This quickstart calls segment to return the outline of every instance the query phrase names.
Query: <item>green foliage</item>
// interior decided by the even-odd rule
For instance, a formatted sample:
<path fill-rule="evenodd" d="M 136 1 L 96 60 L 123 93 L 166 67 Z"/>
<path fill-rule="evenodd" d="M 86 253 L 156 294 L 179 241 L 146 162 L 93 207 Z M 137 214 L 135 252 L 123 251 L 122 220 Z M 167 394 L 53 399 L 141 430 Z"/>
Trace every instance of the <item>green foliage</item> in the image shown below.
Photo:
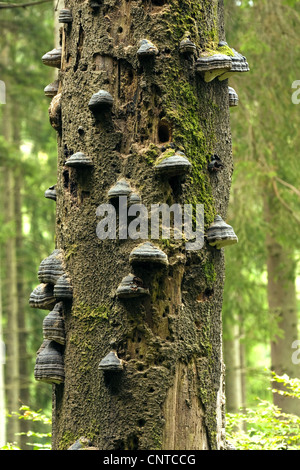
<path fill-rule="evenodd" d="M 264 400 L 258 400 L 257 407 L 250 409 L 248 408 L 242 412 L 234 414 L 229 412 L 226 416 L 227 424 L 227 440 L 234 445 L 237 450 L 300 450 L 300 416 L 283 413 L 279 408 L 268 401 Z M 279 376 L 273 374 L 273 381 L 279 383 L 284 384 L 287 388 L 287 392 L 279 391 L 274 387 L 273 392 L 287 395 L 299 400 L 300 398 L 300 379 L 290 379 L 287 375 Z"/>
<path fill-rule="evenodd" d="M 24 433 L 19 433 L 19 435 L 25 435 L 32 440 L 33 438 L 33 442 L 28 442 L 27 445 L 33 449 L 30 450 L 51 450 L 51 419 L 47 416 L 40 410 L 36 411 L 31 410 L 30 407 L 24 405 L 18 410 L 21 412 L 13 412 L 9 417 L 32 422 L 31 423 L 32 429 Z M 12 443 L 8 443 L 0 449 L 1 450 L 21 450 L 16 444 Z M 36 426 L 34 425 L 37 423 L 39 424 L 38 429 L 44 429 L 44 432 L 37 431 L 35 430 Z"/>

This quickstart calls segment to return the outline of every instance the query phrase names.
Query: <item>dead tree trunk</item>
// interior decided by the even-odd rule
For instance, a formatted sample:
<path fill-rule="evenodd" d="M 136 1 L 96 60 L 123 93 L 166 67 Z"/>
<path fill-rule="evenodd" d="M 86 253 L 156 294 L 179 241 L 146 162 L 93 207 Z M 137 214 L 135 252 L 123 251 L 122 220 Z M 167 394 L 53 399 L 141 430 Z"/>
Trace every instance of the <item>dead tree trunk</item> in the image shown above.
<path fill-rule="evenodd" d="M 83 435 L 101 450 L 125 449 L 221 449 L 224 445 L 224 401 L 221 316 L 224 275 L 224 252 L 205 243 L 201 250 L 187 250 L 184 240 L 162 238 L 149 241 L 163 252 L 154 260 L 165 263 L 135 263 L 130 257 L 131 251 L 146 241 L 145 233 L 135 240 L 128 236 L 121 218 L 117 222 L 117 236 L 103 240 L 96 231 L 102 219 L 99 205 L 112 203 L 110 190 L 121 180 L 129 201 L 140 201 L 150 211 L 152 204 L 204 204 L 206 231 L 218 214 L 226 218 L 232 171 L 232 156 L 228 98 L 228 79 L 207 81 L 197 72 L 196 61 L 200 53 L 209 50 L 214 55 L 224 37 L 222 1 L 138 1 L 112 0 L 79 2 L 68 0 L 63 17 L 61 66 L 59 75 L 60 87 L 51 104 L 51 121 L 58 134 L 58 177 L 56 191 L 57 215 L 56 237 L 57 247 L 63 255 L 64 270 L 73 289 L 72 299 L 63 302 L 66 341 L 63 349 L 64 383 L 53 386 L 53 449 L 66 449 Z M 160 175 L 158 163 L 176 152 L 181 161 L 183 152 L 191 164 L 191 172 L 184 177 Z M 99 363 L 111 350 L 115 350 L 123 368 L 121 372 L 109 373 L 99 369 Z M 117 289 L 129 273 L 137 279 L 128 278 L 129 293 L 145 293 L 143 297 L 119 298 Z M 220 172 L 209 164 L 214 153 L 224 162 Z"/>

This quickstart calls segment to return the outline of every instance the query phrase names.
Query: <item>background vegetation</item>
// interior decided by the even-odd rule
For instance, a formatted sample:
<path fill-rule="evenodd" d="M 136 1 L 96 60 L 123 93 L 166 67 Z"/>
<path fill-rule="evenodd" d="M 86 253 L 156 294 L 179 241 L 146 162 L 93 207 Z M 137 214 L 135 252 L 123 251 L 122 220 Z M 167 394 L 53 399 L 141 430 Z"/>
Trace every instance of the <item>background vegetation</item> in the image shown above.
<path fill-rule="evenodd" d="M 226 386 L 228 421 L 228 438 L 238 449 L 299 449 L 299 364 L 292 359 L 298 334 L 299 318 L 299 220 L 299 189 L 300 107 L 292 103 L 293 81 L 300 79 L 300 46 L 298 35 L 300 20 L 300 0 L 225 0 L 227 43 L 246 56 L 251 68 L 251 73 L 228 80 L 239 96 L 239 106 L 230 110 L 235 167 L 228 220 L 239 236 L 239 244 L 226 251 L 226 283 L 224 295 L 224 355 L 227 369 Z M 42 65 L 41 56 L 54 47 L 52 2 L 28 8 L 0 9 L 0 78 L 7 85 L 6 105 L 0 105 L 0 314 L 0 323 L 6 348 L 5 382 L 6 428 L 0 437 L 1 448 L 48 448 L 51 410 L 51 386 L 33 381 L 33 372 L 36 354 L 42 340 L 42 322 L 46 312 L 29 309 L 27 298 L 37 284 L 37 266 L 54 248 L 55 203 L 44 198 L 44 191 L 56 181 L 56 136 L 48 121 L 49 99 L 44 96 L 43 88 L 54 79 L 55 70 Z M 272 371 L 276 372 L 278 393 L 273 392 Z"/>

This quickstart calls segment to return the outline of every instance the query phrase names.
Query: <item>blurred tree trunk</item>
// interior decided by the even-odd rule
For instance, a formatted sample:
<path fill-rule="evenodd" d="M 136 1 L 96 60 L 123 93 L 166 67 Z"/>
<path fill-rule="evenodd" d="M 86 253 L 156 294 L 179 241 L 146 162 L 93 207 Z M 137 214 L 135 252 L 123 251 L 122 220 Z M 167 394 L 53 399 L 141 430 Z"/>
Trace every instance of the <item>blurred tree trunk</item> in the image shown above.
<path fill-rule="evenodd" d="M 298 316 L 296 286 L 296 269 L 295 254 L 292 248 L 285 246 L 276 240 L 272 227 L 277 227 L 278 219 L 278 202 L 274 196 L 266 197 L 266 203 L 265 205 L 266 217 L 270 228 L 267 234 L 266 242 L 267 252 L 268 288 L 268 299 L 270 314 L 273 322 L 275 321 L 279 330 L 271 342 L 271 370 L 275 372 L 278 376 L 285 374 L 292 378 L 299 377 L 299 365 L 292 363 L 292 344 L 298 337 Z M 299 405 L 296 399 L 286 397 L 276 393 L 273 397 L 274 404 L 281 408 L 284 412 L 289 413 L 300 414 Z M 274 388 L 284 391 L 284 385 L 275 383 Z"/>
<path fill-rule="evenodd" d="M 4 222 L 11 233 L 6 238 L 4 248 L 5 277 L 4 288 L 4 299 L 5 313 L 7 320 L 5 332 L 7 357 L 6 355 L 6 397 L 7 409 L 9 413 L 18 411 L 20 406 L 19 397 L 19 353 L 18 330 L 18 303 L 17 280 L 16 228 L 15 205 L 15 183 L 13 162 L 8 160 L 5 170 L 4 183 L 4 195 L 3 200 Z M 2 133 L 7 143 L 13 146 L 13 132 L 12 109 L 11 103 L 8 102 L 4 107 L 2 127 Z M 19 442 L 19 437 L 15 434 L 19 432 L 19 420 L 12 418 L 7 421 L 7 438 L 9 442 Z"/>
<path fill-rule="evenodd" d="M 204 204 L 206 228 L 213 222 L 216 212 L 226 219 L 232 172 L 232 159 L 228 101 L 228 83 L 215 80 L 207 84 L 195 72 L 195 60 L 192 56 L 184 58 L 179 52 L 179 44 L 188 30 L 199 51 L 217 47 L 219 40 L 225 40 L 223 20 L 223 2 L 198 0 L 194 2 L 165 1 L 105 2 L 92 10 L 90 2 L 80 3 L 69 0 L 68 5 L 72 11 L 73 24 L 64 26 L 62 68 L 59 75 L 61 86 L 62 125 L 58 135 L 57 219 L 56 235 L 57 245 L 64 253 L 66 266 L 73 288 L 73 302 L 65 305 L 66 344 L 64 353 L 65 383 L 53 386 L 53 449 L 65 449 L 84 434 L 100 449 L 198 449 L 208 450 L 224 448 L 224 398 L 221 313 L 224 278 L 224 252 L 205 245 L 201 251 L 187 252 L 182 242 L 155 242 L 169 257 L 169 266 L 164 270 L 152 270 L 147 266 L 134 271 L 150 290 L 150 296 L 142 300 L 119 301 L 115 294 L 120 283 L 133 269 L 129 261 L 130 252 L 140 240 L 99 240 L 96 235 L 97 222 L 96 209 L 100 204 L 108 202 L 107 192 L 121 177 L 126 178 L 148 208 L 153 203 Z M 193 165 L 192 175 L 182 182 L 155 177 L 155 161 L 161 154 L 162 148 L 172 144 L 183 150 Z M 120 358 L 125 361 L 124 371 L 110 380 L 97 367 L 110 350 L 112 341 Z M 114 101 L 112 112 L 96 118 L 88 108 L 89 100 L 100 88 L 110 92 Z M 140 64 L 137 58 L 138 42 L 146 37 L 158 47 L 159 55 Z M 78 170 L 66 167 L 65 162 L 74 152 L 84 152 L 93 162 L 93 169 Z M 216 177 L 208 173 L 207 164 L 212 153 L 217 153 L 224 162 L 224 170 Z"/>
<path fill-rule="evenodd" d="M 5 394 L 5 389 L 4 370 L 4 366 L 6 358 L 5 355 L 5 344 L 3 338 L 3 323 L 2 300 L 2 257 L 1 259 L 2 253 L 2 249 L 0 252 L 0 447 L 6 444 L 6 417 Z"/>
<path fill-rule="evenodd" d="M 232 326 L 232 338 L 224 340 L 224 359 L 226 367 L 225 383 L 226 397 L 226 410 L 231 413 L 239 412 L 244 405 L 243 383 L 242 370 L 241 355 L 240 332 L 240 328 L 238 322 Z"/>

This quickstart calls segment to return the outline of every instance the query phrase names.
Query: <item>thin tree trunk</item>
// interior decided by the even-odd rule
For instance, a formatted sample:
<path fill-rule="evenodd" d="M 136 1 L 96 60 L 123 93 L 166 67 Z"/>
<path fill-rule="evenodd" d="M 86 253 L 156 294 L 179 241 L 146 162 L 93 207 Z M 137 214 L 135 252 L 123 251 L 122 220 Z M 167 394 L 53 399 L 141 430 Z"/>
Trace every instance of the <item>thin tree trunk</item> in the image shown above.
<path fill-rule="evenodd" d="M 66 341 L 64 352 L 65 384 L 53 386 L 53 449 L 65 449 L 84 434 L 98 449 L 221 449 L 224 445 L 224 397 L 221 314 L 224 279 L 224 252 L 206 245 L 199 251 L 187 252 L 182 241 L 154 241 L 168 256 L 169 264 L 164 269 L 138 268 L 132 266 L 129 260 L 130 251 L 144 240 L 100 240 L 95 233 L 99 218 L 95 213 L 100 204 L 108 202 L 107 193 L 120 177 L 126 178 L 148 208 L 154 203 L 204 203 L 206 229 L 217 213 L 226 218 L 232 171 L 232 160 L 228 102 L 228 83 L 215 80 L 207 84 L 195 71 L 195 58 L 180 56 L 179 43 L 188 30 L 199 50 L 217 45 L 224 37 L 222 1 L 170 2 L 106 2 L 93 10 L 88 2 L 80 3 L 70 0 L 68 5 L 72 11 L 73 24 L 64 26 L 62 68 L 59 76 L 62 88 L 62 127 L 58 132 L 57 247 L 64 252 L 65 267 L 73 287 L 73 303 L 64 302 Z M 155 175 L 155 161 L 171 142 L 193 162 L 192 175 L 181 181 L 161 179 Z M 123 278 L 133 271 L 135 275 L 142 278 L 151 293 L 144 299 L 119 301 L 116 291 Z M 102 117 L 94 117 L 88 106 L 89 100 L 100 88 L 110 92 L 114 101 L 113 110 Z M 125 362 L 123 372 L 110 379 L 97 367 L 112 347 L 113 343 L 119 357 Z M 154 59 L 140 64 L 137 56 L 138 42 L 145 38 L 153 41 L 160 52 Z M 93 168 L 78 170 L 66 167 L 65 160 L 76 152 L 83 152 L 93 161 Z M 212 153 L 217 153 L 224 162 L 224 170 L 216 176 L 208 173 L 207 164 Z"/>
<path fill-rule="evenodd" d="M 243 405 L 243 385 L 241 371 L 242 371 L 241 362 L 240 333 L 239 323 L 232 326 L 232 338 L 230 339 L 224 340 L 224 356 L 226 367 L 226 379 L 225 383 L 226 389 L 226 410 L 231 413 L 238 413 Z"/>
<path fill-rule="evenodd" d="M 297 306 L 296 283 L 296 264 L 294 258 L 294 253 L 292 249 L 285 247 L 278 242 L 272 228 L 277 225 L 278 209 L 275 199 L 270 197 L 265 203 L 266 216 L 270 229 L 266 239 L 267 255 L 268 285 L 268 297 L 269 309 L 272 321 L 276 322 L 279 332 L 272 340 L 271 345 L 271 370 L 278 375 L 286 374 L 292 378 L 299 377 L 299 365 L 293 364 L 292 357 L 293 350 L 292 345 L 298 336 L 298 321 Z M 299 406 L 296 399 L 283 396 L 279 394 L 274 394 L 273 398 L 274 404 L 280 407 L 284 412 L 289 413 L 300 414 Z M 284 387 L 280 384 L 276 384 L 275 388 L 284 390 Z"/>
<path fill-rule="evenodd" d="M 6 444 L 6 416 L 5 395 L 5 391 L 4 370 L 4 366 L 6 358 L 5 349 L 5 344 L 3 338 L 3 330 L 2 325 L 3 321 L 2 302 L 2 270 L 1 266 L 2 262 L 2 253 L 0 250 L 0 448 Z"/>

